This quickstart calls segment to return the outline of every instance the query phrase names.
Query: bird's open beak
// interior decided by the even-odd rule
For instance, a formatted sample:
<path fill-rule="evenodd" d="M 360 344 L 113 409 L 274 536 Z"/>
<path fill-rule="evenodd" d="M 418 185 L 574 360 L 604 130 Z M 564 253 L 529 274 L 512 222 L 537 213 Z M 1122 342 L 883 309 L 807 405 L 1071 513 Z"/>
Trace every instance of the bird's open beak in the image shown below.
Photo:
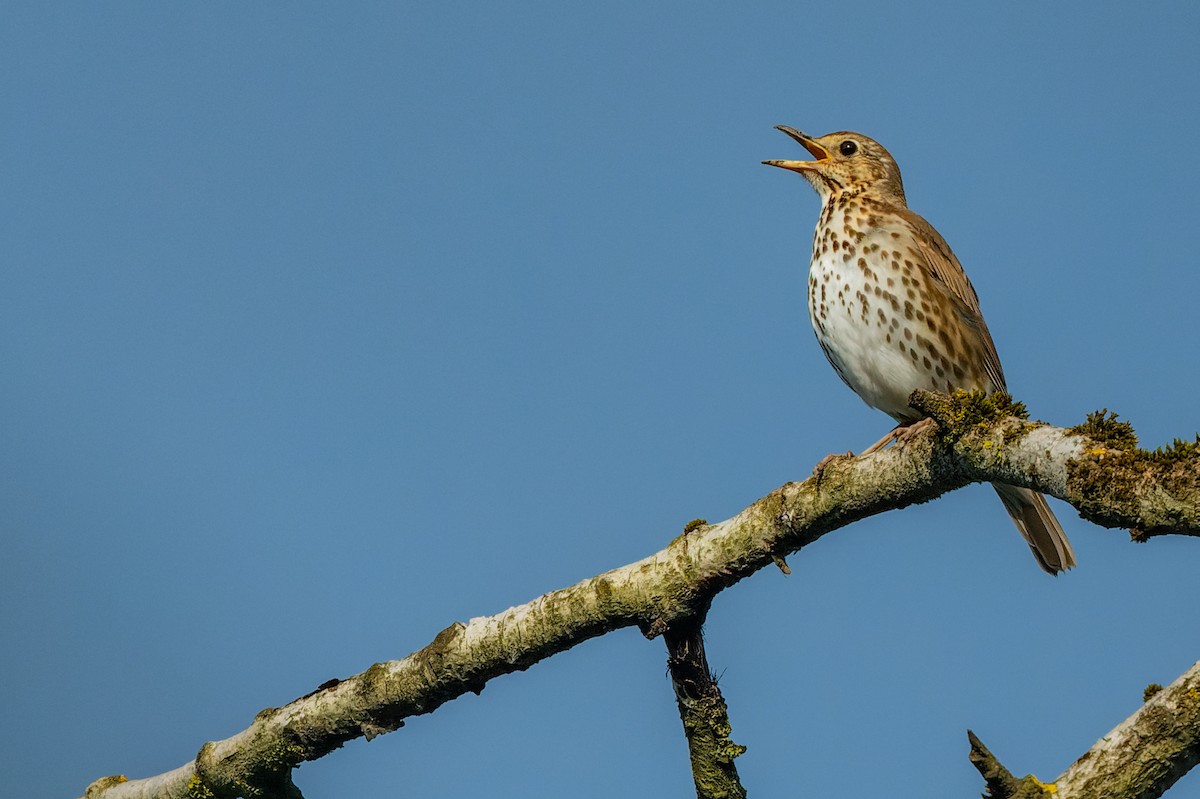
<path fill-rule="evenodd" d="M 831 154 L 814 139 L 791 127 L 780 125 L 775 128 L 783 132 L 799 143 L 815 157 L 815 161 L 769 160 L 761 162 L 764 164 L 794 171 L 801 172 L 814 169 L 816 165 L 831 158 Z"/>

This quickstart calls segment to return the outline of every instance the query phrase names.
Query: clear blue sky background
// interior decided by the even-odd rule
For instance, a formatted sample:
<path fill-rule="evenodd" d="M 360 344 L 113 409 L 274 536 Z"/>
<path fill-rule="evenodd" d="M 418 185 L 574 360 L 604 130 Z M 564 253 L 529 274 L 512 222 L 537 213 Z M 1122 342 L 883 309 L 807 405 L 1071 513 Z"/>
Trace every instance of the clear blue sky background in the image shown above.
<path fill-rule="evenodd" d="M 773 125 L 868 132 L 898 157 L 913 206 L 943 231 L 974 279 L 1014 391 L 1038 418 L 1069 426 L 1102 405 L 1120 411 L 1152 446 L 1199 429 L 1196 221 L 1200 207 L 1195 10 L 1182 4 L 1010 4 L 992 9 L 902 4 L 488 3 L 11 3 L 0 25 L 0 270 L 2 529 L 0 783 L 11 797 L 75 797 L 99 775 L 149 776 L 186 763 L 203 743 L 242 730 L 258 711 L 422 646 L 450 622 L 492 613 L 660 549 L 691 518 L 724 519 L 834 451 L 863 448 L 891 425 L 847 391 L 821 357 L 805 315 L 805 267 L 819 200 L 802 179 L 758 163 L 801 154 Z M 1195 611 L 1200 548 L 1194 538 L 1135 545 L 1056 504 L 1081 566 L 1058 580 L 1041 574 L 989 488 L 975 487 L 838 532 L 792 558 L 792 577 L 769 569 L 720 596 L 708 624 L 709 656 L 730 702 L 743 779 L 753 796 L 973 796 L 982 784 L 966 757 L 969 726 L 1015 771 L 1052 778 L 1139 705 L 1145 684 L 1170 681 L 1200 657 Z M 693 790 L 661 645 L 627 629 L 576 648 L 370 743 L 359 741 L 296 773 L 307 796 L 687 797 Z M 1173 795 L 1200 793 L 1194 774 Z"/>

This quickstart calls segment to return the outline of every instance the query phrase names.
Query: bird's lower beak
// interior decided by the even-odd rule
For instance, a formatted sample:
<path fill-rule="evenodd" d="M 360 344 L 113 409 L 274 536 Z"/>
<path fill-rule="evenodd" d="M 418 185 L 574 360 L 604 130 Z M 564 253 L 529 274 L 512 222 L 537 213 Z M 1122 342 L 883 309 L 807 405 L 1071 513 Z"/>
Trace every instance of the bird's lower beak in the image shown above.
<path fill-rule="evenodd" d="M 831 158 L 831 154 L 814 139 L 791 127 L 779 125 L 775 128 L 783 132 L 799 143 L 815 157 L 815 161 L 772 160 L 762 161 L 763 164 L 800 172 L 814 169 L 816 165 Z"/>

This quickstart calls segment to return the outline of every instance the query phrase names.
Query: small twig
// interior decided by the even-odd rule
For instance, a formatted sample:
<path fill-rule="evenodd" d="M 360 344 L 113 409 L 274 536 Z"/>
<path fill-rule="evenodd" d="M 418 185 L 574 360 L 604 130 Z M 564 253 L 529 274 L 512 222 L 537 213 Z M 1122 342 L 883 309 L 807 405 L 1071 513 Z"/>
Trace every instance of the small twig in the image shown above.
<path fill-rule="evenodd" d="M 1008 771 L 973 732 L 968 729 L 968 737 L 971 747 L 969 759 L 984 778 L 987 792 L 983 795 L 988 799 L 1013 799 L 1024 796 L 1022 782 Z"/>

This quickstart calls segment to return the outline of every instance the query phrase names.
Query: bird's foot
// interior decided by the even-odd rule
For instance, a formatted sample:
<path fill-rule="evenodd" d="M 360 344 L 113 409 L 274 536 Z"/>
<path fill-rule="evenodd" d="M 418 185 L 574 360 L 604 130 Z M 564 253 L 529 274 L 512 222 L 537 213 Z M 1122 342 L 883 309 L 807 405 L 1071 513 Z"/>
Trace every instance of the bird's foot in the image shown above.
<path fill-rule="evenodd" d="M 930 427 L 937 425 L 934 419 L 926 417 L 904 427 L 897 432 L 896 438 L 896 442 L 902 444 L 926 430 Z"/>
<path fill-rule="evenodd" d="M 905 425 L 899 425 L 890 431 L 883 437 L 865 450 L 863 450 L 862 455 L 868 455 L 878 451 L 886 447 L 899 439 L 901 431 L 905 429 Z"/>
<path fill-rule="evenodd" d="M 813 474 L 819 477 L 823 473 L 825 469 L 833 463 L 841 460 L 852 459 L 855 457 L 853 452 L 848 451 L 844 453 L 832 453 L 825 456 L 813 469 Z"/>
<path fill-rule="evenodd" d="M 903 444 L 909 439 L 934 424 L 934 420 L 930 418 L 924 418 L 915 422 L 899 425 L 874 444 L 862 451 L 858 457 L 869 455 L 882 449 L 893 443 Z M 853 459 L 857 456 L 851 451 L 843 453 L 831 453 L 820 460 L 813 469 L 813 474 L 819 482 L 825 470 L 835 462 Z"/>
<path fill-rule="evenodd" d="M 880 450 L 893 443 L 904 443 L 934 423 L 933 419 L 927 417 L 912 423 L 899 425 L 874 444 L 863 451 L 862 455 L 868 455 Z"/>

